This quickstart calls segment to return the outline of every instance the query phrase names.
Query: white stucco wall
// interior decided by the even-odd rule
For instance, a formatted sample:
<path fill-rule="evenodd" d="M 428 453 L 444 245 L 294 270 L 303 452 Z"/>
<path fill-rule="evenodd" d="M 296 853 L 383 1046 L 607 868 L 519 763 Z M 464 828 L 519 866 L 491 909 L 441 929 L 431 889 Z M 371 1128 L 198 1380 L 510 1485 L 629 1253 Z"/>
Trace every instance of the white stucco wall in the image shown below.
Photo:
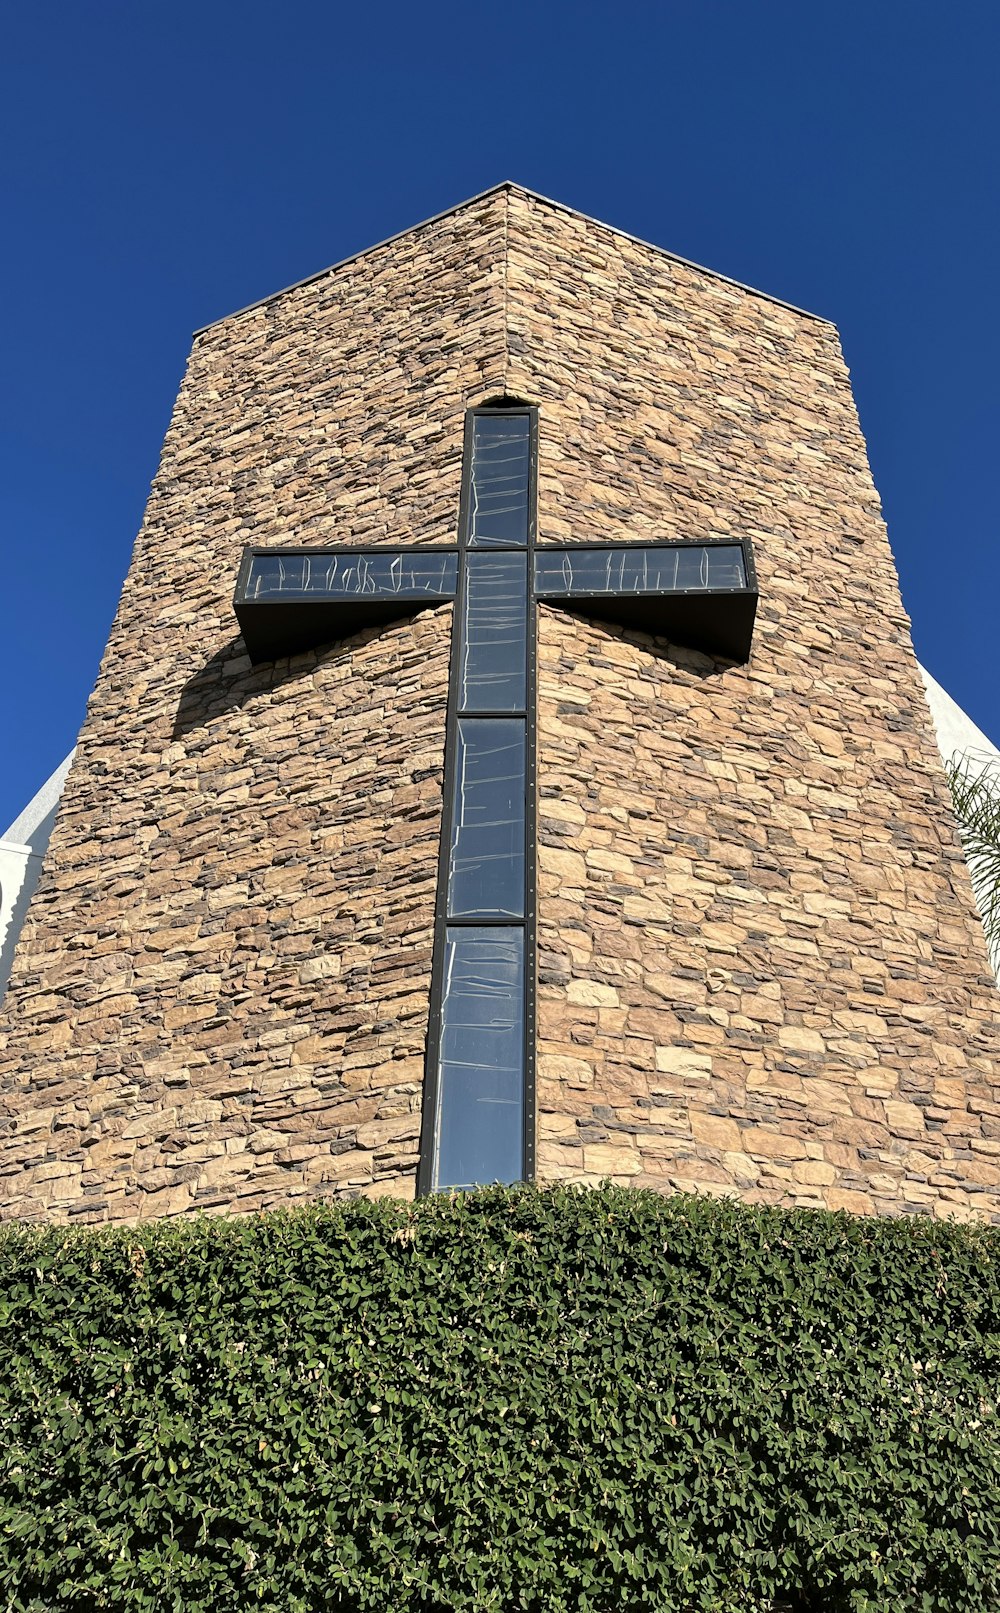
<path fill-rule="evenodd" d="M 991 769 L 1000 784 L 1000 751 L 926 670 L 921 665 L 920 670 L 923 678 L 939 748 L 945 762 L 957 761 L 976 773 Z M 991 960 L 1000 986 L 1000 949 L 995 944 L 991 949 Z M 975 862 L 970 858 L 974 887 L 976 883 Z M 977 890 L 976 897 L 982 913 L 983 905 Z"/>
<path fill-rule="evenodd" d="M 1000 760 L 1000 751 L 937 682 L 922 665 L 920 669 L 924 683 L 939 748 L 946 763 L 956 756 L 967 756 L 970 762 L 989 765 Z"/>
<path fill-rule="evenodd" d="M 0 997 L 4 992 L 10 973 L 15 945 L 32 895 L 37 884 L 64 782 L 72 760 L 72 752 L 50 777 L 0 838 Z"/>

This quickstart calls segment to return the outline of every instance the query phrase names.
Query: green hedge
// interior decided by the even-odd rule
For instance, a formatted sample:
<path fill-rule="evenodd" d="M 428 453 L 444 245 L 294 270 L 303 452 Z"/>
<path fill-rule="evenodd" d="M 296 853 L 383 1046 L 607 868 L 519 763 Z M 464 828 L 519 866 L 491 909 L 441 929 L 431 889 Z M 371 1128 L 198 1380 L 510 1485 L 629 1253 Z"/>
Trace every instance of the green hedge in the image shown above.
<path fill-rule="evenodd" d="M 317 1610 L 597 1613 L 788 1609 L 965 1613 L 1000 1607 L 1000 1445 L 996 1412 L 1000 1233 L 939 1224 L 781 1211 L 607 1189 L 596 1191 L 493 1190 L 418 1204 L 348 1202 L 232 1220 L 190 1220 L 103 1232 L 10 1227 L 0 1230 L 0 1608 L 24 1613 L 103 1608 L 149 1613 L 312 1613 Z"/>

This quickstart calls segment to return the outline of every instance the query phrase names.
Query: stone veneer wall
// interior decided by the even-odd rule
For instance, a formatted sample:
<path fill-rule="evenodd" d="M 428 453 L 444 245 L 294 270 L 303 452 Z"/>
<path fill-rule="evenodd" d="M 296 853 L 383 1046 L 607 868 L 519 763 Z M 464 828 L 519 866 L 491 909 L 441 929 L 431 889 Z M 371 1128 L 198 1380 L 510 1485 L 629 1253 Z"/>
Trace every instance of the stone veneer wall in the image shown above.
<path fill-rule="evenodd" d="M 413 1193 L 437 861 L 451 606 L 285 664 L 252 670 L 241 649 L 231 601 L 244 544 L 455 542 L 465 407 L 503 388 L 505 195 L 499 192 L 215 328 L 196 340 L 51 843 L 40 889 L 21 938 L 0 1023 L 0 1211 L 9 1215 L 119 1220 L 199 1208 L 247 1208 L 331 1190 Z"/>
<path fill-rule="evenodd" d="M 1000 1215 L 999 1005 L 835 328 L 671 261 L 613 232 L 515 194 L 508 227 L 508 305 L 512 366 L 508 384 L 541 402 L 540 534 L 555 540 L 751 536 L 762 595 L 750 666 L 729 668 L 647 638 L 544 610 L 540 630 L 540 1171 L 545 1177 L 619 1181 L 858 1211 Z"/>
<path fill-rule="evenodd" d="M 431 932 L 450 607 L 280 667 L 251 672 L 235 639 L 230 599 L 243 543 L 453 541 L 465 408 L 503 390 L 540 403 L 540 538 L 753 537 L 763 593 L 751 667 L 729 669 L 653 641 L 543 609 L 540 622 L 540 1175 L 704 1188 L 791 1203 L 997 1215 L 1000 1153 L 995 997 L 835 330 L 516 190 L 502 190 L 207 332 L 196 342 L 31 919 L 20 942 L 0 1043 L 2 1209 L 8 1214 L 117 1219 L 196 1208 L 247 1208 L 316 1192 L 413 1190 Z"/>

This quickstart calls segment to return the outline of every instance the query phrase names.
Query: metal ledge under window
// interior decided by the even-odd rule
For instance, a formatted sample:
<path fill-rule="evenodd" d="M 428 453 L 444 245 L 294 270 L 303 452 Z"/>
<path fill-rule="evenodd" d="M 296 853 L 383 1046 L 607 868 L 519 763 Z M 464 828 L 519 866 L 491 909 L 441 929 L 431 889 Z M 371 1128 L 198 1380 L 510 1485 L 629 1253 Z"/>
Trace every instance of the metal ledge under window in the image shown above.
<path fill-rule="evenodd" d="M 742 664 L 749 658 L 758 599 L 752 549 L 749 542 L 726 543 L 673 540 L 633 547 L 619 544 L 538 547 L 535 559 L 535 596 L 544 603 L 660 636 L 678 645 Z"/>
<path fill-rule="evenodd" d="M 737 662 L 745 662 L 750 654 L 758 597 L 751 544 L 666 540 L 633 547 L 620 544 L 544 545 L 534 551 L 534 597 L 547 604 L 660 636 L 678 645 Z M 455 598 L 458 584 L 458 549 L 448 545 L 409 549 L 321 550 L 250 548 L 244 553 L 233 605 L 251 661 L 257 663 L 295 655 Z"/>
<path fill-rule="evenodd" d="M 456 547 L 428 547 L 420 549 L 319 550 L 248 548 L 242 560 L 233 604 L 249 657 L 254 664 L 295 655 L 455 598 L 459 558 Z"/>

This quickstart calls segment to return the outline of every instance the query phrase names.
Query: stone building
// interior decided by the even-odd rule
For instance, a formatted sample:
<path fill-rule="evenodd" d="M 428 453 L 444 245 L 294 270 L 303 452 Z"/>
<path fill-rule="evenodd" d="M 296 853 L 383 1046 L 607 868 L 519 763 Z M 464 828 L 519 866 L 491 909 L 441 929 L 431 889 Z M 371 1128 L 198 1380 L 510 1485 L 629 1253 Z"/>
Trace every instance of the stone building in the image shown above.
<path fill-rule="evenodd" d="M 0 1204 L 5 1215 L 93 1221 L 255 1208 L 332 1193 L 408 1195 L 484 1179 L 603 1180 L 867 1212 L 1000 1216 L 996 995 L 836 330 L 827 322 L 506 184 L 197 334 L 0 1019 Z"/>

